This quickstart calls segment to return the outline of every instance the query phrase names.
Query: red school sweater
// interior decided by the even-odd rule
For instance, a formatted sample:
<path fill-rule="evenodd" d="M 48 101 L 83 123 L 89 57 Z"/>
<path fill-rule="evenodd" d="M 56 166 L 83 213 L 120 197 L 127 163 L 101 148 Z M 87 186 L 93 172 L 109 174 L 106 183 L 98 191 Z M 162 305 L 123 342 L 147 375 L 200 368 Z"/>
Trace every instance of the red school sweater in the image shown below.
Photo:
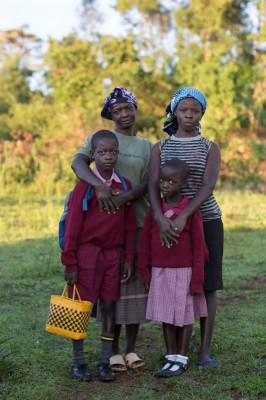
<path fill-rule="evenodd" d="M 192 275 L 190 287 L 191 294 L 203 293 L 204 271 L 204 266 L 209 256 L 208 250 L 205 242 L 204 235 L 202 218 L 199 211 L 196 212 L 188 219 L 184 228 L 178 239 L 178 243 L 169 248 L 162 246 L 158 228 L 156 221 L 153 219 L 151 207 L 147 212 L 141 236 L 138 263 L 142 278 L 145 283 L 150 283 L 151 279 L 151 267 L 170 268 L 183 268 L 192 267 Z M 172 210 L 173 214 L 170 218 L 175 219 L 181 211 L 189 202 L 188 198 L 184 197 L 180 203 L 174 206 L 168 206 L 163 198 L 162 201 L 162 208 L 164 213 L 168 210 Z"/>
<path fill-rule="evenodd" d="M 89 201 L 87 211 L 82 211 L 82 202 L 89 185 L 80 179 L 76 185 L 71 196 L 69 203 L 69 208 L 66 220 L 65 241 L 65 248 L 61 254 L 61 263 L 66 266 L 65 272 L 73 272 L 77 270 L 77 251 L 79 246 L 91 243 L 99 247 L 107 249 L 121 246 L 124 247 L 125 262 L 133 263 L 135 252 L 136 228 L 136 215 L 135 206 L 133 202 L 129 205 L 125 205 L 117 210 L 115 214 L 109 214 L 104 211 L 100 211 L 97 197 L 94 190 Z M 113 180 L 111 184 L 110 188 L 123 190 L 122 183 Z M 132 186 L 128 180 L 124 178 L 129 190 Z"/>

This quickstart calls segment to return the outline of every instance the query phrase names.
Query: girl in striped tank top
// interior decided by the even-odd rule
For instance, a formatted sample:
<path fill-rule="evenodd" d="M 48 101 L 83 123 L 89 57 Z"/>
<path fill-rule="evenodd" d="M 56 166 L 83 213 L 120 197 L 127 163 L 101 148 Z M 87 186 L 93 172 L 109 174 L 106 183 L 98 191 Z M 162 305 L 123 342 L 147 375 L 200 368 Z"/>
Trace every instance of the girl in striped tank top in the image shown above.
<path fill-rule="evenodd" d="M 215 368 L 217 364 L 215 359 L 211 352 L 211 346 L 217 303 L 217 290 L 223 289 L 222 272 L 223 238 L 223 226 L 221 218 L 221 211 L 215 199 L 213 192 L 219 173 L 221 157 L 218 145 L 201 136 L 199 132 L 199 123 L 206 109 L 207 102 L 205 96 L 199 90 L 192 88 L 183 88 L 176 92 L 167 108 L 167 119 L 164 125 L 164 130 L 170 135 L 169 139 L 159 142 L 153 147 L 150 166 L 149 189 L 150 203 L 159 229 L 162 245 L 168 246 L 178 242 L 178 236 L 183 230 L 187 220 L 196 210 L 200 209 L 203 219 L 205 239 L 209 252 L 209 260 L 205 265 L 205 271 L 204 290 L 207 304 L 208 316 L 200 319 L 201 335 L 201 343 L 197 363 L 199 368 Z M 186 161 L 189 166 L 189 174 L 186 185 L 182 189 L 182 195 L 187 197 L 191 200 L 174 221 L 165 217 L 161 210 L 160 194 L 158 188 L 160 168 L 166 160 L 177 158 Z"/>

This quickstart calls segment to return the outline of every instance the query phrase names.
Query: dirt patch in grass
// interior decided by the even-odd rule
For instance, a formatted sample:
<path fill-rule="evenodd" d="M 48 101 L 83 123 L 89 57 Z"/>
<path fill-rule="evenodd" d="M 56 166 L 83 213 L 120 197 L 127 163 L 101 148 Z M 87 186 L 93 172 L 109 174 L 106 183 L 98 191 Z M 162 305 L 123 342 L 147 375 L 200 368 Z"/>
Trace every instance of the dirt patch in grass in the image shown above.
<path fill-rule="evenodd" d="M 235 389 L 232 389 L 231 391 L 231 395 L 233 400 L 242 400 L 244 399 L 243 394 L 239 391 Z M 256 400 L 265 400 L 265 395 L 263 394 L 259 394 L 255 396 Z M 252 397 L 253 399 L 255 398 L 253 397 Z"/>
<path fill-rule="evenodd" d="M 253 277 L 248 279 L 244 279 L 245 283 L 238 288 L 236 294 L 232 289 L 228 291 L 224 290 L 224 297 L 222 298 L 218 296 L 218 307 L 225 307 L 230 304 L 235 302 L 242 301 L 250 300 L 251 296 L 255 301 L 258 296 L 265 294 L 266 290 L 266 277 L 262 276 L 263 277 Z"/>

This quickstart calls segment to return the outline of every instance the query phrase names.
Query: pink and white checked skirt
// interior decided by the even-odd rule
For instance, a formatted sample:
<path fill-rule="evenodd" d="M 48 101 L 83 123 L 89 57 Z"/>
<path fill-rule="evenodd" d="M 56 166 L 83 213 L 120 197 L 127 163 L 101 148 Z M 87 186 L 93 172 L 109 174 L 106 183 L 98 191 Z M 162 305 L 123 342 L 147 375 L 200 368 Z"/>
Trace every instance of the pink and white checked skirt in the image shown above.
<path fill-rule="evenodd" d="M 152 267 L 152 278 L 149 293 L 147 306 L 146 319 L 154 321 L 158 321 L 182 327 L 182 326 L 192 324 L 195 322 L 195 318 L 203 317 L 207 317 L 207 309 L 206 300 L 204 294 L 190 295 L 190 284 L 192 272 L 192 268 L 166 268 Z"/>

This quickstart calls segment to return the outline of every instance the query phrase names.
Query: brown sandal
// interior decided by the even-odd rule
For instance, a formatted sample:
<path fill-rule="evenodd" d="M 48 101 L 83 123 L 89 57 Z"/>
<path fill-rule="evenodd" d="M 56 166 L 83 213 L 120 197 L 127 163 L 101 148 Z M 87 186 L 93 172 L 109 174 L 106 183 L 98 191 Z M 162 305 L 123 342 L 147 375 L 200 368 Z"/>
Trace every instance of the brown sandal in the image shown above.
<path fill-rule="evenodd" d="M 115 355 L 110 358 L 110 364 L 112 371 L 117 372 L 125 372 L 127 371 L 127 367 L 124 360 L 122 356 L 118 354 L 119 355 Z"/>
<path fill-rule="evenodd" d="M 146 362 L 142 359 L 141 359 L 136 355 L 138 354 L 131 352 L 133 353 L 129 353 L 123 357 L 126 363 L 126 366 L 131 369 L 135 369 L 140 368 L 146 365 Z"/>

